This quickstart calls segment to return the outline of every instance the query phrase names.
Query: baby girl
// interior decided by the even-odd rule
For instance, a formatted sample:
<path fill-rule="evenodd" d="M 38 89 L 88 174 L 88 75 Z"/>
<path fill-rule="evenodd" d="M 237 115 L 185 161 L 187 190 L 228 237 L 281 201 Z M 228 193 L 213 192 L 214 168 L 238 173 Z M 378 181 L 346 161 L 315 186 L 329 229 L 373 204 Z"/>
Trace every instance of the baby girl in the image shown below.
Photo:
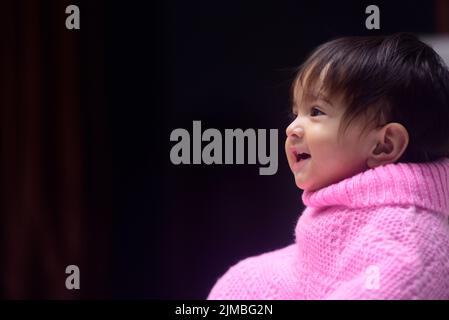
<path fill-rule="evenodd" d="M 299 217 L 295 230 L 295 242 L 287 247 L 242 260 L 220 277 L 209 294 L 209 299 L 449 299 L 449 71 L 435 51 L 412 35 L 400 33 L 388 36 L 338 38 L 319 46 L 301 66 L 293 83 L 291 92 L 293 120 L 286 130 L 285 152 L 297 187 L 303 190 L 302 200 L 306 208 Z"/>

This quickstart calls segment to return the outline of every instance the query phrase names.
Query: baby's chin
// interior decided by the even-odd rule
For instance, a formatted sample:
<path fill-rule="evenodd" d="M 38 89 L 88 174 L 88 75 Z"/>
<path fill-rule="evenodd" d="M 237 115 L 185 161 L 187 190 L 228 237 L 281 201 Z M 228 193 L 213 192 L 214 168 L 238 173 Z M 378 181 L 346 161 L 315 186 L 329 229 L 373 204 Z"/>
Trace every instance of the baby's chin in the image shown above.
<path fill-rule="evenodd" d="M 305 181 L 301 181 L 297 178 L 299 177 L 295 177 L 295 182 L 297 187 L 302 190 L 305 191 L 310 192 L 314 192 L 326 187 L 332 184 L 332 182 L 322 182 L 310 181 L 310 180 L 306 182 Z"/>
<path fill-rule="evenodd" d="M 297 187 L 301 190 L 305 191 L 310 192 L 318 191 L 320 188 L 309 187 L 305 187 L 297 184 Z"/>
<path fill-rule="evenodd" d="M 300 190 L 313 192 L 316 188 L 314 188 L 314 186 L 309 183 L 307 183 L 303 181 L 298 181 L 300 180 L 296 177 L 295 176 L 295 181 L 297 188 L 301 189 Z"/>

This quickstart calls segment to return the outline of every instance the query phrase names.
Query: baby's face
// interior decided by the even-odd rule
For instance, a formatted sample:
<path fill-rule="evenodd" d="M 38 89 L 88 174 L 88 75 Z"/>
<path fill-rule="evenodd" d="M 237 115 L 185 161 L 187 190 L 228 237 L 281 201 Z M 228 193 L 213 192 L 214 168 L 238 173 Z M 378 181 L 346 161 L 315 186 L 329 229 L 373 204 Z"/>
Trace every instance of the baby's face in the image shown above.
<path fill-rule="evenodd" d="M 300 85 L 296 85 L 294 97 L 295 103 L 293 107 L 295 118 L 286 130 L 287 136 L 285 146 L 287 158 L 298 188 L 309 191 L 315 191 L 361 172 L 367 169 L 367 160 L 371 145 L 368 142 L 369 134 L 361 135 L 364 124 L 360 119 L 352 123 L 338 141 L 337 136 L 345 108 L 343 99 L 320 96 L 312 94 L 303 94 Z M 311 156 L 305 159 L 300 159 L 300 153 L 306 153 Z"/>

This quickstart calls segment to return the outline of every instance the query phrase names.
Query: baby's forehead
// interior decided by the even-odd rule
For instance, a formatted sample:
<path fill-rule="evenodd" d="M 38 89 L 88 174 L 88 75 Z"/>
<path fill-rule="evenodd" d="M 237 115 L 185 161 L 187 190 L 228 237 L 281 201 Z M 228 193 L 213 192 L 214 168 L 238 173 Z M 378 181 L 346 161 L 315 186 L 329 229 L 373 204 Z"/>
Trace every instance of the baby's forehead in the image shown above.
<path fill-rule="evenodd" d="M 334 86 L 332 80 L 330 80 L 332 71 L 332 61 L 322 63 L 312 62 L 299 73 L 296 78 L 293 85 L 293 101 L 298 103 L 302 100 L 306 102 L 313 100 L 335 101 L 344 98 L 344 92 L 336 92 L 337 87 Z"/>
<path fill-rule="evenodd" d="M 321 100 L 326 102 L 332 105 L 338 105 L 343 95 L 336 93 L 331 93 L 321 86 L 317 85 L 308 85 L 304 86 L 298 81 L 293 90 L 293 103 L 297 105 L 314 101 Z"/>

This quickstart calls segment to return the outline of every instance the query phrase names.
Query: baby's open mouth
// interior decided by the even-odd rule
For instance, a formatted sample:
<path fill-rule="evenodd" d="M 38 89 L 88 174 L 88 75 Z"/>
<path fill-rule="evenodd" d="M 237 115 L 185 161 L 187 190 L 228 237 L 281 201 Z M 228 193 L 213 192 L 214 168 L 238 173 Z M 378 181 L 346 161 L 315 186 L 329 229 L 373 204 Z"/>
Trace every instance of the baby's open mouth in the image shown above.
<path fill-rule="evenodd" d="M 296 161 L 298 162 L 302 160 L 307 159 L 311 157 L 310 154 L 304 153 L 297 153 L 295 152 Z"/>

